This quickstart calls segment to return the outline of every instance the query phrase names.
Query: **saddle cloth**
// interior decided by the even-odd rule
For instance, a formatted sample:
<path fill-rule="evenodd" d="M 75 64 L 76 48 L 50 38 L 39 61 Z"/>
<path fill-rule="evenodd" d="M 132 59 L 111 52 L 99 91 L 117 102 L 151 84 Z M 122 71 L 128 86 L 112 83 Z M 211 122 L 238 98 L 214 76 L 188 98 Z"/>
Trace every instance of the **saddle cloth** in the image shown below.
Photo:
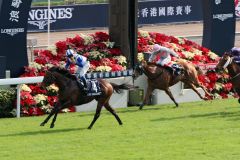
<path fill-rule="evenodd" d="M 173 65 L 171 66 L 175 75 L 177 75 L 177 76 L 183 73 L 183 67 L 181 65 L 174 63 L 175 64 L 171 64 Z"/>
<path fill-rule="evenodd" d="M 90 79 L 92 80 L 87 80 L 87 89 L 88 93 L 87 91 L 87 96 L 92 96 L 101 95 L 102 94 L 102 90 L 101 90 L 99 82 L 95 79 Z"/>

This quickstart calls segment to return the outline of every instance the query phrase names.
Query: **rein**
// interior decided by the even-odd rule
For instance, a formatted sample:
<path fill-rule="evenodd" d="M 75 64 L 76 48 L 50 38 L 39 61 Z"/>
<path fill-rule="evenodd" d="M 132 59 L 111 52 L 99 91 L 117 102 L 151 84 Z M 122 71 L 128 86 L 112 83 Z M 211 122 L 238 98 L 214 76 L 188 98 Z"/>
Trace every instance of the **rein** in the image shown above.
<path fill-rule="evenodd" d="M 240 75 L 240 73 L 237 74 L 229 80 L 231 80 L 231 81 Z"/>

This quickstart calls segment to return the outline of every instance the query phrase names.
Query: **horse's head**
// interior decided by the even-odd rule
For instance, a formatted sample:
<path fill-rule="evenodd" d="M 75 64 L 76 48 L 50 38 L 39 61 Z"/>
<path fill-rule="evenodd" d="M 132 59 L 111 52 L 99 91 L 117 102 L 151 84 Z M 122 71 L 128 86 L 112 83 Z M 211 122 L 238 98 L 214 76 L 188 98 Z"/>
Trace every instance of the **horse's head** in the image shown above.
<path fill-rule="evenodd" d="M 56 79 L 53 73 L 49 71 L 46 71 L 45 75 L 42 82 L 42 86 L 45 87 L 46 87 L 54 83 Z"/>
<path fill-rule="evenodd" d="M 143 74 L 143 70 L 142 66 L 143 68 L 142 64 L 137 64 L 134 68 L 132 76 L 134 80 L 138 78 L 139 76 Z"/>
<path fill-rule="evenodd" d="M 218 63 L 219 64 L 217 64 L 215 69 L 217 70 L 215 71 L 219 71 L 225 69 L 231 64 L 233 59 L 232 58 L 230 54 L 226 52 L 226 53 L 223 54 L 223 55 L 220 59 Z"/>

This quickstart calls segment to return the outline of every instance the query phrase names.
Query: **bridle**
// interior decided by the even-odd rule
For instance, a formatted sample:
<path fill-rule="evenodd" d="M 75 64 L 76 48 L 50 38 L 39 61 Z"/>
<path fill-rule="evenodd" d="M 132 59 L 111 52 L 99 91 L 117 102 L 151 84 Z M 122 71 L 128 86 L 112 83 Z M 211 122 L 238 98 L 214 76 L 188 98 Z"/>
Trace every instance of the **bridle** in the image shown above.
<path fill-rule="evenodd" d="M 224 65 L 223 64 L 223 69 L 225 69 L 232 63 L 233 59 L 234 58 L 229 57 L 228 58 Z M 240 75 L 240 73 L 237 74 L 229 80 L 231 80 L 231 81 Z"/>
<path fill-rule="evenodd" d="M 224 65 L 223 64 L 223 69 L 225 69 L 229 66 L 228 65 L 232 63 L 233 58 L 229 57 L 228 58 Z"/>

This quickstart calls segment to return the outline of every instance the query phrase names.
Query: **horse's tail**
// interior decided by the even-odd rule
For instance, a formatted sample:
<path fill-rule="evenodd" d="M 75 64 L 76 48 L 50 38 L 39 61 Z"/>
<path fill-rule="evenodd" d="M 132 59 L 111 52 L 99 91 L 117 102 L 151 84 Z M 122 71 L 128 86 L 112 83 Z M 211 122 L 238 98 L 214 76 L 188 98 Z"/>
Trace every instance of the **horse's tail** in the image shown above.
<path fill-rule="evenodd" d="M 139 87 L 133 86 L 135 85 L 125 84 L 121 84 L 119 85 L 114 83 L 110 83 L 115 91 L 118 93 L 122 93 L 119 91 L 122 89 L 127 90 L 137 88 Z"/>

